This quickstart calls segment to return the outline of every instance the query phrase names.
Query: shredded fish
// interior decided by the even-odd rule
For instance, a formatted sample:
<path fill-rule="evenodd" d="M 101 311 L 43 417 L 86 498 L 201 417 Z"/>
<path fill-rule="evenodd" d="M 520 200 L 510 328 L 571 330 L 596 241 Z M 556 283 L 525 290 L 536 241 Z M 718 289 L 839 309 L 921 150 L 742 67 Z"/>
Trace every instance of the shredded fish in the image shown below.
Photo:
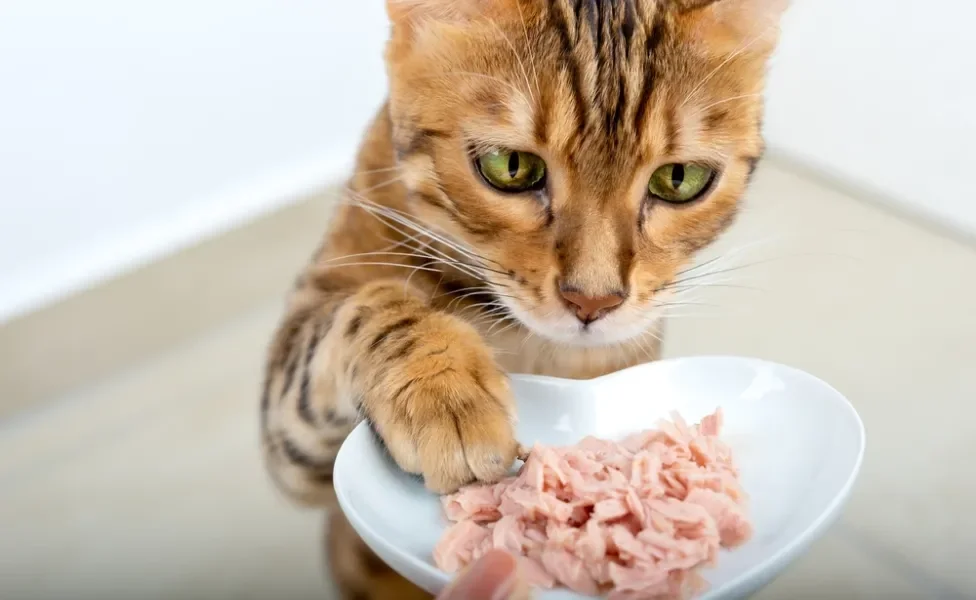
<path fill-rule="evenodd" d="M 653 430 L 645 431 L 615 442 L 588 437 L 575 446 L 559 448 L 537 445 L 528 450 L 520 447 L 519 456 L 525 461 L 518 474 L 495 484 L 474 484 L 441 499 L 446 516 L 452 522 L 433 552 L 434 561 L 440 569 L 454 573 L 495 547 L 519 556 L 522 572 L 532 585 L 544 588 L 562 586 L 587 595 L 606 594 L 609 600 L 684 599 L 693 597 L 708 588 L 699 570 L 716 562 L 720 548 L 734 548 L 749 540 L 753 528 L 746 514 L 746 500 L 730 450 L 718 437 L 723 422 L 720 410 L 691 427 L 676 414 Z"/>

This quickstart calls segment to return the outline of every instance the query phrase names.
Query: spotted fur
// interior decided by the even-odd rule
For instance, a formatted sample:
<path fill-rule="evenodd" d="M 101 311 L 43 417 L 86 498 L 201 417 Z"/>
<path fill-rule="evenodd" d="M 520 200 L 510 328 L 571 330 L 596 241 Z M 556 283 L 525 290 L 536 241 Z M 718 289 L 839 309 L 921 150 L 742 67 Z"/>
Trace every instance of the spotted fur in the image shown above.
<path fill-rule="evenodd" d="M 421 476 L 432 491 L 448 492 L 469 481 L 498 479 L 515 456 L 514 411 L 505 373 L 516 371 L 587 379 L 658 357 L 662 310 L 692 258 L 730 225 L 763 149 L 760 127 L 765 68 L 776 39 L 782 0 L 386 0 L 393 25 L 387 52 L 390 95 L 366 134 L 346 196 L 321 246 L 293 289 L 284 319 L 271 344 L 261 408 L 263 449 L 272 479 L 292 498 L 307 505 L 333 507 L 332 466 L 339 444 L 360 420 L 366 419 L 401 468 Z M 410 598 L 424 595 L 394 575 L 367 550 L 336 510 L 328 542 L 333 572 L 346 598 Z M 531 152 L 545 159 L 549 177 L 543 190 L 519 195 L 500 194 L 481 181 L 472 158 L 497 147 Z M 657 165 L 692 161 L 710 165 L 720 173 L 706 196 L 683 206 L 652 200 L 646 184 Z M 580 324 L 559 293 L 624 299 L 612 314 L 594 323 Z"/>

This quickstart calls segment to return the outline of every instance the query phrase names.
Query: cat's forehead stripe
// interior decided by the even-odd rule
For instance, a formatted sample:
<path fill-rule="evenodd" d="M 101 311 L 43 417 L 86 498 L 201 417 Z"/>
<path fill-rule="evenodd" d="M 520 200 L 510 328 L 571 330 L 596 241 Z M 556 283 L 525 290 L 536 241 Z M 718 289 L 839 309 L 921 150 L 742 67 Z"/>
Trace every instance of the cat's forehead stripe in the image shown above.
<path fill-rule="evenodd" d="M 657 81 L 656 56 L 667 35 L 666 24 L 654 0 L 553 0 L 549 20 L 559 45 L 560 67 L 567 75 L 576 123 L 576 134 L 581 143 L 587 137 L 599 140 L 636 141 L 648 127 L 648 110 Z M 547 123 L 553 120 L 551 115 L 544 118 Z"/>

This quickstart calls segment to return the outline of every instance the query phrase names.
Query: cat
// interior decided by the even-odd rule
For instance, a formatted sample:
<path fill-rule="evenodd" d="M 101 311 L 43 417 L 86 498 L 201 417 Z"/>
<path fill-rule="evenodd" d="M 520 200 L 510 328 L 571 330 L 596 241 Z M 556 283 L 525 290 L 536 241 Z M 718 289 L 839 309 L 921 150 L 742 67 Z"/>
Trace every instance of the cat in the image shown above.
<path fill-rule="evenodd" d="M 300 504 L 332 509 L 327 538 L 332 574 L 344 598 L 428 598 L 426 594 L 400 578 L 368 550 L 335 507 L 331 468 L 339 445 L 356 424 L 365 419 L 403 470 L 420 475 L 431 491 L 444 494 L 474 480 L 494 481 L 504 474 L 517 454 L 513 405 L 505 373 L 520 372 L 586 379 L 659 358 L 663 315 L 677 292 L 694 284 L 693 257 L 731 224 L 764 148 L 760 132 L 767 61 L 775 47 L 785 0 L 386 0 L 392 27 L 386 54 L 390 94 L 365 134 L 350 183 L 323 243 L 294 285 L 283 320 L 271 343 L 261 407 L 262 446 L 268 470 L 277 486 Z"/>

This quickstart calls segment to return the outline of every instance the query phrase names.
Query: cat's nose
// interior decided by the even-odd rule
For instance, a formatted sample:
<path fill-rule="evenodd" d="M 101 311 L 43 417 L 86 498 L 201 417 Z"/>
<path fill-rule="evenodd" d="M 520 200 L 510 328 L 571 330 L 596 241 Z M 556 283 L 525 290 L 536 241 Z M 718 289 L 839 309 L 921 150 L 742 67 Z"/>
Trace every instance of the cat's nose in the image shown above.
<path fill-rule="evenodd" d="M 625 294 L 620 292 L 606 295 L 591 296 L 584 293 L 575 288 L 561 284 L 559 288 L 560 294 L 569 306 L 575 313 L 578 319 L 584 323 L 588 324 L 603 317 L 624 302 Z"/>

